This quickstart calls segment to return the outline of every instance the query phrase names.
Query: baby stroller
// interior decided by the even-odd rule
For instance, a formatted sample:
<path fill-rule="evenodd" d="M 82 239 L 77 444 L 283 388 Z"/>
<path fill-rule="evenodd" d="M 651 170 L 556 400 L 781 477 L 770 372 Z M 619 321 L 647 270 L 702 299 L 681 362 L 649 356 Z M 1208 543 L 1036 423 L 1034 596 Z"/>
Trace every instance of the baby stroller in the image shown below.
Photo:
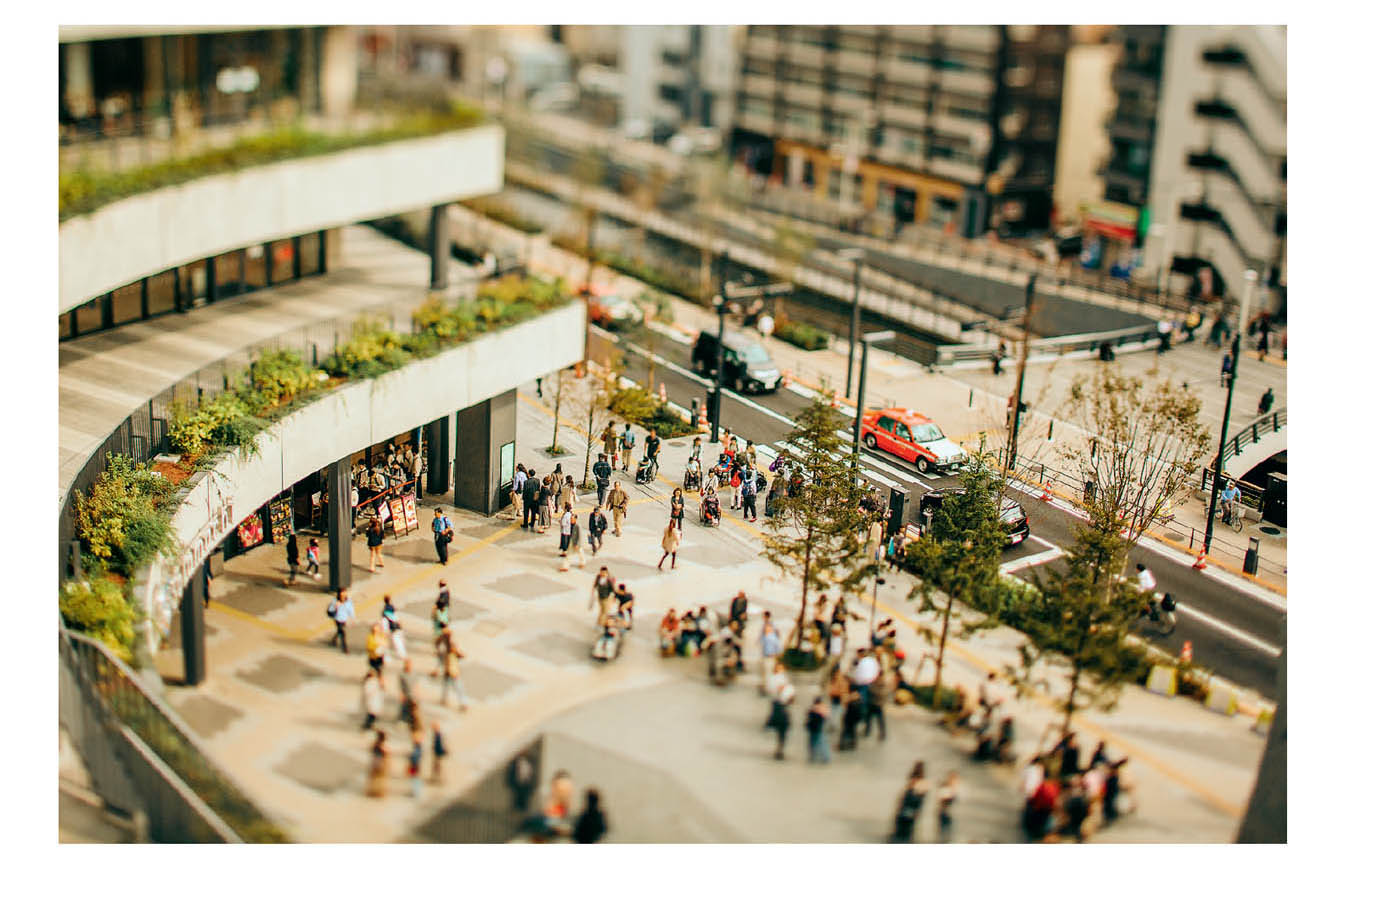
<path fill-rule="evenodd" d="M 620 652 L 624 631 L 620 622 L 616 616 L 609 616 L 605 624 L 600 630 L 598 638 L 593 647 L 591 654 L 592 658 L 602 662 L 607 662 L 616 658 Z"/>
<path fill-rule="evenodd" d="M 656 476 L 656 466 L 653 460 L 649 457 L 643 457 L 636 467 L 635 480 L 637 484 L 644 484 L 653 481 Z"/>
<path fill-rule="evenodd" d="M 702 516 L 702 524 L 708 526 L 718 526 L 721 518 L 721 506 L 719 498 L 716 494 L 711 493 L 705 496 L 702 502 L 701 510 Z"/>
<path fill-rule="evenodd" d="M 701 476 L 699 466 L 692 459 L 692 463 L 688 465 L 684 475 L 683 488 L 686 491 L 698 491 L 701 486 Z"/>

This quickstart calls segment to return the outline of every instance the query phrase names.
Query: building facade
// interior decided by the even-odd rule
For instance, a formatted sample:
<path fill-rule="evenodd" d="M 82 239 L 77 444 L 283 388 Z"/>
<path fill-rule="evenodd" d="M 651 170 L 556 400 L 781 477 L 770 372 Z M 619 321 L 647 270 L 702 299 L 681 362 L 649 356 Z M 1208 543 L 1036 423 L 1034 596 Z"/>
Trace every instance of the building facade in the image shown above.
<path fill-rule="evenodd" d="M 1247 269 L 1257 270 L 1265 294 L 1258 302 L 1277 311 L 1286 305 L 1286 76 L 1286 29 L 1282 26 L 1171 26 L 1125 26 L 1118 31 L 1123 50 L 1112 80 L 1119 99 L 1108 128 L 1113 151 L 1104 170 L 1106 199 L 1137 208 L 1141 216 L 1136 241 L 1142 246 L 1145 270 L 1158 273 L 1159 283 L 1209 298 L 1239 295 Z"/>
<path fill-rule="evenodd" d="M 737 94 L 733 143 L 735 153 L 750 169 L 844 204 L 890 213 L 900 222 L 927 223 L 975 235 L 990 226 L 1012 236 L 1045 229 L 1050 223 L 1065 57 L 1069 44 L 1068 26 L 749 26 L 744 44 Z"/>

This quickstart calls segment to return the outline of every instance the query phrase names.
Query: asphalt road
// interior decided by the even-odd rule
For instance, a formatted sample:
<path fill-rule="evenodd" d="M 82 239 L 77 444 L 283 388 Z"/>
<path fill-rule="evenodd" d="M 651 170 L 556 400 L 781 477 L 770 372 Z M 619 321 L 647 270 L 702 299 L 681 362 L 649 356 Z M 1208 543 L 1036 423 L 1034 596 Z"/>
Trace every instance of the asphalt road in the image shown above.
<path fill-rule="evenodd" d="M 1157 579 L 1159 590 L 1171 593 L 1178 603 L 1178 626 L 1170 638 L 1150 638 L 1158 646 L 1176 655 L 1186 640 L 1191 642 L 1196 663 L 1239 685 L 1274 700 L 1277 695 L 1279 651 L 1285 644 L 1286 613 L 1279 598 L 1253 586 L 1240 587 L 1193 569 L 1190 564 L 1140 544 L 1130 555 L 1131 562 L 1147 565 Z M 614 337 L 626 351 L 625 373 L 631 379 L 645 385 L 650 369 L 656 383 L 665 385 L 668 399 L 688 409 L 693 398 L 702 402 L 709 383 L 690 369 L 690 347 L 660 334 L 654 334 L 648 350 L 634 339 Z M 768 395 L 742 396 L 726 390 L 721 409 L 722 425 L 742 438 L 776 448 L 790 429 L 789 421 L 810 401 L 803 391 L 784 388 Z M 1055 550 L 1070 547 L 1080 521 L 1075 514 L 1053 502 L 1042 502 L 1037 495 L 1013 491 L 1030 516 L 1032 538 L 1005 552 L 1003 565 L 1030 560 L 1012 572 L 1028 579 L 1035 568 L 1054 564 Z M 952 477 L 925 477 L 909 464 L 887 453 L 862 451 L 862 473 L 885 489 L 897 485 L 907 492 L 909 506 L 916 510 L 919 497 L 932 487 L 957 480 Z"/>

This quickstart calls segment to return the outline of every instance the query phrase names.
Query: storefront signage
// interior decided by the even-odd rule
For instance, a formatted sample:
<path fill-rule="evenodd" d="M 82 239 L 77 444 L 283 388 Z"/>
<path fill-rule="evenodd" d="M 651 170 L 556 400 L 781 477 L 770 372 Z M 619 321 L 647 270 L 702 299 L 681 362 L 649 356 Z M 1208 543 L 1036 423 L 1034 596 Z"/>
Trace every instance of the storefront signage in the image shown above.
<path fill-rule="evenodd" d="M 290 498 L 274 499 L 269 505 L 272 542 L 277 543 L 283 542 L 293 530 L 293 512 Z"/>
<path fill-rule="evenodd" d="M 416 496 L 412 491 L 403 496 L 403 504 L 404 518 L 407 530 L 416 530 L 418 526 L 416 511 Z"/>
<path fill-rule="evenodd" d="M 238 525 L 237 531 L 240 547 L 246 549 L 262 543 L 264 534 L 261 513 L 256 511 Z"/>
<path fill-rule="evenodd" d="M 1086 229 L 1116 240 L 1130 241 L 1136 239 L 1140 217 L 1138 208 L 1125 204 L 1109 201 L 1102 201 L 1084 207 L 1084 225 Z"/>
<path fill-rule="evenodd" d="M 406 513 L 403 498 L 395 496 L 388 502 L 392 517 L 392 525 L 395 536 L 402 536 L 408 533 L 408 529 L 406 519 Z"/>

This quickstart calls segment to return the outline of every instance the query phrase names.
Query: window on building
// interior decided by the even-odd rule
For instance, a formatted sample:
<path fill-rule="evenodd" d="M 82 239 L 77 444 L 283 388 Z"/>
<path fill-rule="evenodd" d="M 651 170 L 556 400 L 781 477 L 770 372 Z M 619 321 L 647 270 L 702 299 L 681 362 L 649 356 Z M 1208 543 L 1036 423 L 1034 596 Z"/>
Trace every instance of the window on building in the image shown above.
<path fill-rule="evenodd" d="M 149 314 L 153 316 L 173 311 L 175 307 L 175 274 L 169 270 L 151 276 L 147 278 L 148 308 Z"/>
<path fill-rule="evenodd" d="M 280 284 L 289 280 L 293 277 L 293 262 L 294 252 L 291 239 L 272 242 L 271 247 L 272 254 L 271 285 Z"/>
<path fill-rule="evenodd" d="M 129 322 L 138 321 L 142 318 L 141 309 L 141 286 L 140 281 L 120 288 L 112 292 L 112 321 L 115 326 Z"/>

